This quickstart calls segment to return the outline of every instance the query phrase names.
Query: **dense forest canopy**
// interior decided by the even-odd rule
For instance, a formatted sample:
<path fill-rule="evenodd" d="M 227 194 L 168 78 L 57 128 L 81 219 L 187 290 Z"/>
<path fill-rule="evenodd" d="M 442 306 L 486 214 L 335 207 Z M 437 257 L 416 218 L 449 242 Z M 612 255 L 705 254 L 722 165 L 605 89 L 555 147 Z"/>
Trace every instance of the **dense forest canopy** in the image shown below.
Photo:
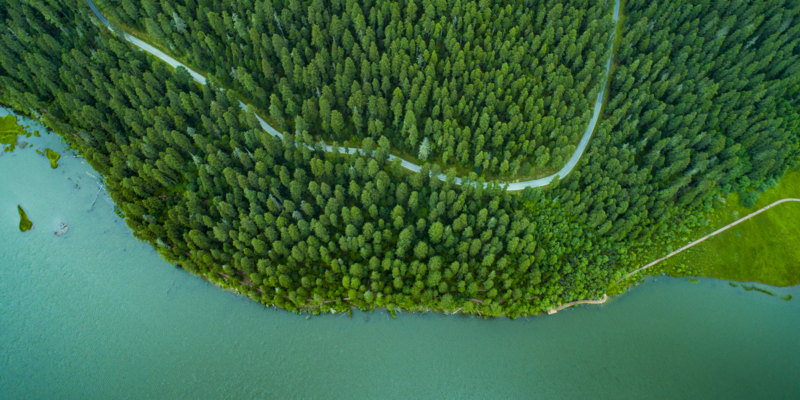
<path fill-rule="evenodd" d="M 508 109 L 519 106 L 520 123 L 542 127 L 552 108 L 536 108 L 558 97 L 547 76 L 557 77 L 565 92 L 585 94 L 557 100 L 583 122 L 585 113 L 576 105 L 599 84 L 597 67 L 578 80 L 589 59 L 598 66 L 608 45 L 610 34 L 609 4 L 602 1 L 492 4 L 442 0 L 434 2 L 430 17 L 423 2 L 413 13 L 393 2 L 302 3 L 234 2 L 164 2 L 120 3 L 114 12 L 121 22 L 135 28 L 144 23 L 149 36 L 177 54 L 185 51 L 194 65 L 218 77 L 208 85 L 196 85 L 183 67 L 175 70 L 137 50 L 97 21 L 83 0 L 25 2 L 12 0 L 0 3 L 0 101 L 46 123 L 72 143 L 105 178 L 108 189 L 137 237 L 155 245 L 166 260 L 262 302 L 287 308 L 320 311 L 355 307 L 421 308 L 515 316 L 540 312 L 560 302 L 598 297 L 625 272 L 641 265 L 630 251 L 654 238 L 697 223 L 724 195 L 739 190 L 749 203 L 798 162 L 800 4 L 792 2 L 627 1 L 608 103 L 585 155 L 572 173 L 544 189 L 528 189 L 520 195 L 505 192 L 499 184 L 454 186 L 455 168 L 447 169 L 448 181 L 428 178 L 443 169 L 435 163 L 410 176 L 387 157 L 393 146 L 408 149 L 403 125 L 408 111 L 424 139 L 426 117 L 443 122 L 431 135 L 432 153 L 448 151 L 435 139 L 474 128 L 456 111 L 462 99 L 490 118 L 489 130 L 513 124 Z M 317 56 L 341 42 L 344 67 L 317 70 L 319 83 L 333 92 L 330 111 L 350 116 L 348 127 L 328 132 L 320 112 L 307 120 L 305 113 L 326 98 L 302 83 Z M 358 133 L 348 101 L 376 81 L 371 97 L 387 102 L 389 122 L 380 130 Z M 305 145 L 349 129 L 375 157 L 329 153 Z M 428 93 L 419 119 L 413 102 L 408 110 L 402 73 L 413 91 L 429 82 L 424 69 L 445 67 L 452 56 L 449 75 L 437 69 L 429 84 L 449 94 L 433 102 L 435 89 Z M 409 45 L 378 53 L 377 69 L 354 64 L 348 76 L 347 58 L 373 62 L 368 50 L 355 57 L 356 45 L 385 50 L 388 27 L 401 22 L 408 28 L 394 38 Z M 261 131 L 254 113 L 262 107 L 293 130 L 281 141 Z M 398 75 L 388 72 L 389 90 L 383 90 L 382 55 L 400 55 Z M 508 131 L 508 139 L 481 151 L 510 153 L 526 133 Z M 516 49 L 532 63 L 517 66 L 500 59 L 503 49 Z M 466 97 L 473 73 L 496 75 L 481 89 Z M 398 89 L 403 98 L 402 119 L 395 127 L 391 98 Z M 439 61 L 418 57 L 421 41 L 438 53 Z M 546 148 L 566 135 L 565 131 L 542 142 L 530 135 L 525 140 Z M 266 102 L 245 111 L 238 106 L 239 96 Z M 530 84 L 531 110 L 515 103 Z M 319 48 L 312 42 L 314 26 L 327 27 Z M 483 32 L 468 39 L 466 14 L 474 11 L 473 30 Z M 464 74 L 453 77 L 452 69 L 463 51 Z M 425 21 L 442 28 L 444 36 L 426 33 Z M 334 35 L 333 19 L 352 18 Z M 593 32 L 580 51 L 576 49 L 584 32 Z M 268 5 L 281 12 L 260 20 Z M 566 54 L 583 59 L 577 71 Z M 458 5 L 464 15 L 453 23 L 452 12 Z M 377 34 L 378 12 L 383 16 L 383 34 Z M 490 59 L 480 56 L 479 48 L 496 52 Z M 525 77 L 523 86 L 513 89 L 516 76 Z M 249 90 L 244 84 L 248 73 L 255 83 Z M 451 118 L 444 118 L 444 103 L 451 107 Z M 508 160 L 522 160 L 519 148 Z M 222 39 L 230 22 L 235 32 Z M 484 103 L 494 92 L 496 105 Z M 525 44 L 530 36 L 542 46 Z M 294 101 L 296 116 L 286 111 Z M 216 30 L 208 15 L 217 15 Z"/>
<path fill-rule="evenodd" d="M 613 28 L 610 15 L 613 2 L 565 1 L 406 1 L 217 1 L 100 1 L 119 21 L 145 32 L 158 43 L 253 101 L 284 129 L 306 131 L 329 142 L 386 137 L 396 151 L 445 166 L 453 165 L 506 177 L 531 176 L 535 169 L 559 169 L 566 162 L 589 122 L 596 93 L 602 88 Z"/>
<path fill-rule="evenodd" d="M 620 45 L 619 64 L 612 83 L 612 92 L 616 93 L 608 107 L 625 119 L 612 141 L 618 146 L 625 146 L 641 169 L 648 169 L 649 180 L 635 183 L 641 187 L 660 181 L 669 184 L 665 197 L 676 197 L 679 205 L 691 203 L 709 193 L 708 189 L 718 185 L 735 186 L 737 190 L 758 189 L 761 184 L 780 175 L 786 167 L 786 161 L 796 164 L 800 121 L 797 114 L 800 77 L 798 1 L 743 2 L 734 1 L 721 4 L 673 2 L 628 1 L 630 25 Z M 759 190 L 753 190 L 746 201 L 752 205 Z"/>

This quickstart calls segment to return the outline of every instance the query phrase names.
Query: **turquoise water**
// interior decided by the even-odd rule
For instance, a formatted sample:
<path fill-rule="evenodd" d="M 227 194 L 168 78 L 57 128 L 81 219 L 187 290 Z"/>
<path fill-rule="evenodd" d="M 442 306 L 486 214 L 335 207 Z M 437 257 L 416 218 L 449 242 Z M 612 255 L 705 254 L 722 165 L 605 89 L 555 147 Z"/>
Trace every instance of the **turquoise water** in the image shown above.
<path fill-rule="evenodd" d="M 81 158 L 71 158 L 56 134 L 43 134 L 41 138 L 23 139 L 34 146 L 0 155 L 0 398 L 64 398 L 490 398 L 707 399 L 800 398 L 800 287 L 770 290 L 795 295 L 789 302 L 757 292 L 730 287 L 727 282 L 703 279 L 697 284 L 670 278 L 653 279 L 602 306 L 582 306 L 553 315 L 514 320 L 456 316 L 400 314 L 394 321 L 383 312 L 303 317 L 269 308 L 215 287 L 164 262 L 150 246 L 137 241 L 123 221 L 114 215 L 110 199 L 102 192 L 90 212 L 100 181 L 86 173 L 97 175 Z M 46 158 L 34 152 L 48 147 L 63 154 L 57 170 L 52 170 Z M 18 229 L 17 203 L 25 209 L 35 228 L 23 234 Z M 70 225 L 68 234 L 60 238 L 53 233 L 62 221 Z"/>

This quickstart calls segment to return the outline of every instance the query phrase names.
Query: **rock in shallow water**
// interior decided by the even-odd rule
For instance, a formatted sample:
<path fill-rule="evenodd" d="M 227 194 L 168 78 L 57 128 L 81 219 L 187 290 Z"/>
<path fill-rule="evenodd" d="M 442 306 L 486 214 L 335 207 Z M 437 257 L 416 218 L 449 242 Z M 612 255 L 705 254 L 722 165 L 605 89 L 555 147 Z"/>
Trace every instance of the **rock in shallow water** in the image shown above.
<path fill-rule="evenodd" d="M 62 236 L 66 234 L 67 233 L 69 229 L 68 225 L 64 222 L 60 222 L 57 229 L 53 233 L 57 236 Z"/>

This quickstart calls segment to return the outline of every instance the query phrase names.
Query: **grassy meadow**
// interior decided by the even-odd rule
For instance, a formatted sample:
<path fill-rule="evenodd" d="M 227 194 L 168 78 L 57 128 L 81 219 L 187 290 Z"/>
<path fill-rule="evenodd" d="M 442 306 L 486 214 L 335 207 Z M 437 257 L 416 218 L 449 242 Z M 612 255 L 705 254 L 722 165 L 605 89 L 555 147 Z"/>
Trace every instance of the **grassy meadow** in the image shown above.
<path fill-rule="evenodd" d="M 646 274 L 653 275 L 664 273 L 673 276 L 702 276 L 741 282 L 757 282 L 775 286 L 791 286 L 800 284 L 800 202 L 788 202 L 779 205 L 723 232 L 649 269 Z M 676 249 L 688 243 L 686 239 L 695 240 L 781 199 L 788 198 L 800 198 L 800 172 L 793 171 L 786 174 L 777 186 L 764 192 L 752 208 L 741 206 L 738 194 L 732 194 L 726 200 L 723 207 L 710 213 L 705 226 L 693 233 L 672 241 L 670 249 Z"/>

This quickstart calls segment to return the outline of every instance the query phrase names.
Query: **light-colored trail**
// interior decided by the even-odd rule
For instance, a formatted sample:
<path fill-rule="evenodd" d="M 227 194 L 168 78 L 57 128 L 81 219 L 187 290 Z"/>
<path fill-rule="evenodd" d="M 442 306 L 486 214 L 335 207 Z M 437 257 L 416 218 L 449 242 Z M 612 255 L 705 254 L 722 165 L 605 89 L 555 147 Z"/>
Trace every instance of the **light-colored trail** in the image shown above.
<path fill-rule="evenodd" d="M 800 202 L 800 199 L 792 198 L 787 198 L 775 202 L 758 210 L 711 233 L 677 250 L 670 253 L 664 257 L 658 259 L 628 274 L 614 283 L 617 284 L 628 278 L 657 264 L 688 249 L 708 239 L 713 236 L 725 231 L 763 212 L 768 210 L 777 205 L 788 202 Z M 605 293 L 603 298 L 598 300 L 584 300 L 576 301 L 562 305 L 558 307 L 549 309 L 547 314 L 554 314 L 559 311 L 569 307 L 581 304 L 601 304 L 607 301 L 608 297 Z"/>
<path fill-rule="evenodd" d="M 583 300 L 575 301 L 568 303 L 562 305 L 555 308 L 548 309 L 548 314 L 554 314 L 563 309 L 577 305 L 582 304 L 600 304 L 605 303 L 608 299 L 607 293 L 606 295 L 605 293 L 602 299 L 594 300 Z"/>
<path fill-rule="evenodd" d="M 611 45 L 611 55 L 606 63 L 605 82 L 602 89 L 597 96 L 592 117 L 575 151 L 567 162 L 556 174 L 533 180 L 512 183 L 500 182 L 501 185 L 508 185 L 507 191 L 519 191 L 531 187 L 540 187 L 548 185 L 557 175 L 562 179 L 572 171 L 577 164 L 585 150 L 597 124 L 605 97 L 605 92 L 608 86 L 611 59 L 614 53 L 615 28 L 610 37 Z M 133 36 L 125 34 L 125 38 L 132 44 L 160 59 L 175 68 L 179 66 L 184 67 L 190 74 L 194 80 L 204 85 L 207 84 L 205 77 L 149 44 Z M 283 135 L 277 130 L 265 122 L 261 117 L 255 114 L 262 128 L 271 135 L 282 139 Z M 110 28 L 109 22 L 96 7 L 92 0 L 85 0 L 99 21 Z M 401 159 L 401 167 L 419 173 L 421 167 L 408 161 Z M 620 0 L 615 0 L 613 15 L 614 24 L 619 24 Z M 339 147 L 338 152 L 346 154 L 362 153 L 362 149 L 354 148 Z M 334 147 L 324 144 L 324 149 L 328 152 L 332 152 Z M 462 185 L 462 178 L 456 178 L 453 182 L 458 185 Z M 445 182 L 446 175 L 440 173 L 437 178 Z M 246 104 L 240 101 L 241 109 L 247 108 Z M 389 161 L 399 158 L 390 154 Z M 483 186 L 488 186 L 492 182 L 486 182 Z"/>
<path fill-rule="evenodd" d="M 617 283 L 629 278 L 637 273 L 645 270 L 661 262 L 698 244 L 701 243 L 709 238 L 735 226 L 779 204 L 787 202 L 800 202 L 800 199 L 792 198 L 788 198 L 779 200 L 763 208 L 717 230 L 677 250 L 670 253 L 664 257 L 658 259 L 628 274 L 616 282 Z"/>

